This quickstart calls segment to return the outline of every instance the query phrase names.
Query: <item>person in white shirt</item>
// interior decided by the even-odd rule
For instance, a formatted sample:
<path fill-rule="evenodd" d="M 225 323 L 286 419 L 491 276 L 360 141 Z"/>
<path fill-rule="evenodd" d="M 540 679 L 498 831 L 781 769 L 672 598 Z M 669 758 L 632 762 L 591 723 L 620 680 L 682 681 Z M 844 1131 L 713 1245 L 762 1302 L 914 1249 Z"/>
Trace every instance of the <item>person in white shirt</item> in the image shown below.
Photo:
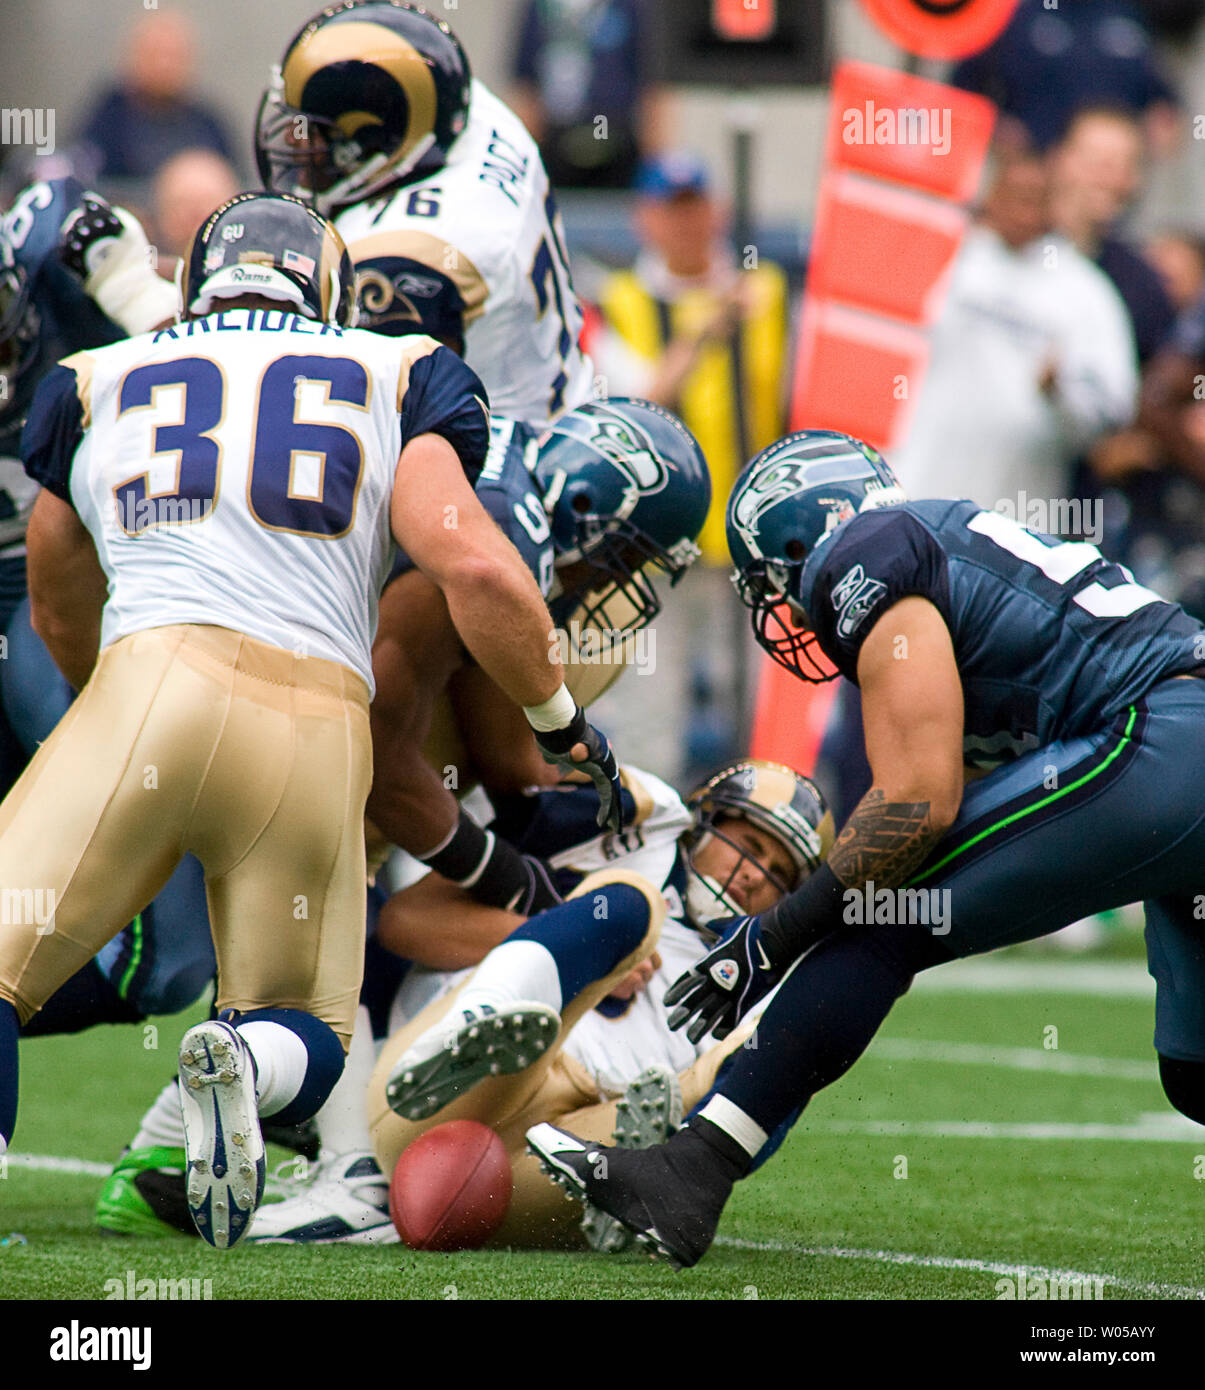
<path fill-rule="evenodd" d="M 1047 168 L 1039 158 L 1021 157 L 1005 161 L 994 180 L 979 223 L 970 230 L 955 262 L 945 307 L 932 332 L 930 358 L 905 435 L 891 452 L 892 466 L 911 497 L 966 497 L 1027 522 L 1026 499 L 1052 500 L 1066 495 L 1072 461 L 1100 435 L 1127 424 L 1134 413 L 1138 380 L 1134 339 L 1124 305 L 1108 278 L 1065 238 L 1049 231 Z"/>

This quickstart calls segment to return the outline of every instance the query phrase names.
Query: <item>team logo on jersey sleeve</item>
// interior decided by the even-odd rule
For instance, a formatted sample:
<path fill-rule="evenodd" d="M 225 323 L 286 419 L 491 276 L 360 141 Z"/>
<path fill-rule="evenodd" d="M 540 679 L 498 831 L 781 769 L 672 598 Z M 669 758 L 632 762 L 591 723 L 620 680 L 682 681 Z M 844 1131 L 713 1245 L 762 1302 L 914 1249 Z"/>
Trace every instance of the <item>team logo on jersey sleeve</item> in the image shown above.
<path fill-rule="evenodd" d="M 868 614 L 886 590 L 886 583 L 867 577 L 860 563 L 854 565 L 833 588 L 831 598 L 833 605 L 837 612 L 837 632 L 840 637 L 848 639 L 856 633 Z"/>

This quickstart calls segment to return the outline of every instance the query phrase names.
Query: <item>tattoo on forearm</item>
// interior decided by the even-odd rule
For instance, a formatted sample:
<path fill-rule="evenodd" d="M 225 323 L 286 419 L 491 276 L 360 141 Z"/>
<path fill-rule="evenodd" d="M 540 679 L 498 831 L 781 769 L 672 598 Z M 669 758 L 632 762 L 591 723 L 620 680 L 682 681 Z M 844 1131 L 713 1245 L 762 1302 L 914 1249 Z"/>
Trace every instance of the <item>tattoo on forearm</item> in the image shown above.
<path fill-rule="evenodd" d="M 873 787 L 860 802 L 837 838 L 828 860 L 833 873 L 847 886 L 858 886 L 871 879 L 877 887 L 890 888 L 900 886 L 923 860 L 940 833 L 932 824 L 929 803 L 888 802 L 885 792 Z"/>

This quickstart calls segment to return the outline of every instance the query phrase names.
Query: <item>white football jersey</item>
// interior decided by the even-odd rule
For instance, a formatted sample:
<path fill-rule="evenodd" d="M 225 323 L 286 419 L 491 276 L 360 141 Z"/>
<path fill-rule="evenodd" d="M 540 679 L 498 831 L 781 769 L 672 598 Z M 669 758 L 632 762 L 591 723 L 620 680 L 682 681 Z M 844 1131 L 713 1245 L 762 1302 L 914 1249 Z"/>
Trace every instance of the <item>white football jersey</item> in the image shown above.
<path fill-rule="evenodd" d="M 68 358 L 45 382 L 31 412 L 29 472 L 72 504 L 93 538 L 110 587 L 102 621 L 101 646 L 143 629 L 183 623 L 225 626 L 274 646 L 341 663 L 357 672 L 373 690 L 370 651 L 376 624 L 377 597 L 392 559 L 390 503 L 398 457 L 408 439 L 434 429 L 468 452 L 474 473 L 485 453 L 488 423 L 478 381 L 456 356 L 424 336 L 397 339 L 324 325 L 286 310 L 233 309 Z"/>
<path fill-rule="evenodd" d="M 640 769 L 623 768 L 623 779 L 637 801 L 638 821 L 618 835 L 608 832 L 549 859 L 554 868 L 571 868 L 584 874 L 614 865 L 641 874 L 662 890 L 667 910 L 657 949 L 662 963 L 646 986 L 619 1017 L 609 1017 L 595 1010 L 586 1014 L 570 1032 L 562 1048 L 596 1080 L 601 1095 L 617 1095 L 648 1066 L 661 1063 L 681 1073 L 715 1043 L 709 1036 L 698 1045 L 668 1027 L 664 995 L 671 984 L 703 955 L 706 947 L 698 932 L 685 922 L 685 906 L 674 882 L 679 856 L 679 839 L 692 823 L 692 816 L 676 792 L 665 782 Z M 391 1032 L 422 1009 L 426 1004 L 462 982 L 472 971 L 434 972 L 411 968 L 402 984 L 391 1020 Z"/>
<path fill-rule="evenodd" d="M 518 116 L 475 79 L 466 130 L 455 140 L 446 166 L 431 175 L 340 211 L 334 218 L 358 271 L 362 323 L 388 333 L 413 331 L 420 320 L 418 301 L 450 296 L 464 316 L 464 358 L 485 384 L 494 412 L 537 426 L 591 398 L 593 368 L 578 344 L 584 316 L 572 285 L 561 224 L 537 147 Z"/>

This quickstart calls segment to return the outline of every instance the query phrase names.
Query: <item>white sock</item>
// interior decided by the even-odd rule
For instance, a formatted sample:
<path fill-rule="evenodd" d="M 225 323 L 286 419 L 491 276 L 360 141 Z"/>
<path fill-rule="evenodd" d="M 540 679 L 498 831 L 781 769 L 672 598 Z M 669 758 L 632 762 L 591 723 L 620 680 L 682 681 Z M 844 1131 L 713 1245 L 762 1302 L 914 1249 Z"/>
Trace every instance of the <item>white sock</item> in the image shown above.
<path fill-rule="evenodd" d="M 283 1109 L 296 1097 L 304 1082 L 308 1065 L 308 1050 L 298 1034 L 278 1023 L 264 1020 L 254 1020 L 237 1026 L 237 1030 L 254 1057 L 257 1077 L 257 1107 L 261 1116 L 270 1117 Z"/>
<path fill-rule="evenodd" d="M 768 1140 L 768 1134 L 747 1114 L 724 1096 L 718 1094 L 711 1097 L 698 1113 L 738 1143 L 751 1157 L 755 1157 Z"/>
<path fill-rule="evenodd" d="M 547 948 L 532 940 L 505 941 L 489 953 L 477 968 L 457 999 L 454 1007 L 456 1011 L 486 1004 L 496 1009 L 520 1001 L 541 1002 L 560 1012 L 563 1003 L 559 974 L 554 958 Z"/>
<path fill-rule="evenodd" d="M 7 1142 L 3 1134 L 0 1134 L 0 1157 L 5 1155 L 7 1151 Z"/>
<path fill-rule="evenodd" d="M 375 1052 L 368 1010 L 361 1005 L 357 1011 L 355 1026 L 344 1069 L 328 1100 L 315 1117 L 322 1148 L 336 1155 L 373 1151 L 373 1144 L 366 1117 L 366 1093 L 375 1063 Z"/>
<path fill-rule="evenodd" d="M 138 1130 L 130 1145 L 132 1150 L 158 1146 L 183 1148 L 185 1141 L 178 1082 L 173 1078 L 161 1091 L 143 1117 Z"/>

